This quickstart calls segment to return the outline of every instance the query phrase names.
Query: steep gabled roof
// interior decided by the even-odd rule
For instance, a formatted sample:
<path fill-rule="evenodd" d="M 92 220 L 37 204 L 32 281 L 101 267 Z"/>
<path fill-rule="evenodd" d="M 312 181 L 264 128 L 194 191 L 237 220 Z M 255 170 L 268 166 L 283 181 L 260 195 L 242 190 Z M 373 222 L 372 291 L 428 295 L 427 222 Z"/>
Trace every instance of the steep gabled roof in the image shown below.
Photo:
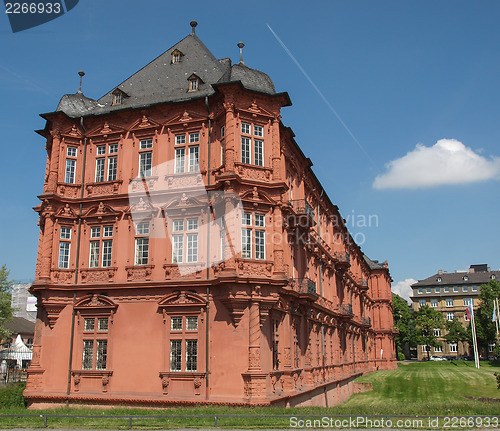
<path fill-rule="evenodd" d="M 57 111 L 61 111 L 73 118 L 91 115 L 99 115 L 121 110 L 147 107 L 158 103 L 181 102 L 205 97 L 215 93 L 214 86 L 238 81 L 246 89 L 272 95 L 276 94 L 274 85 L 270 77 L 264 73 L 246 66 L 242 60 L 237 64 L 232 65 L 230 59 L 226 58 L 218 60 L 193 32 L 183 39 L 96 101 L 85 96 L 79 91 L 75 94 L 64 95 L 59 103 Z M 189 78 L 194 75 L 200 78 L 198 90 L 192 91 L 188 90 Z M 127 96 L 121 98 L 121 103 L 113 104 L 114 100 L 113 96 L 121 91 Z M 178 62 L 173 62 L 172 55 L 175 51 L 182 53 Z"/>

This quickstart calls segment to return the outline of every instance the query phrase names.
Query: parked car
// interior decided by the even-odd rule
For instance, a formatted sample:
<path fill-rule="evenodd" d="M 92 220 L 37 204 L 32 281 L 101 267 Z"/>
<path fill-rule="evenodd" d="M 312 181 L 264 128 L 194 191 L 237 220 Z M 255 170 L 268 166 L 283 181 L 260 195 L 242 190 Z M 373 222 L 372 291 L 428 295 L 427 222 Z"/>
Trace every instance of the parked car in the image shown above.
<path fill-rule="evenodd" d="M 446 361 L 447 359 L 443 357 L 437 356 L 431 356 L 430 359 L 432 361 Z"/>

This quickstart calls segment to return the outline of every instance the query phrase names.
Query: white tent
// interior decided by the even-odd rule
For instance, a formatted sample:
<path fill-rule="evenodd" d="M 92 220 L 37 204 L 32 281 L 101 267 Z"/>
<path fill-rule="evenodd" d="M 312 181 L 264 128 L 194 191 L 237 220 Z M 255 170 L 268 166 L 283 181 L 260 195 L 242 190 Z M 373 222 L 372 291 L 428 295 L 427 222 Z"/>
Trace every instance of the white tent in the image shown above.
<path fill-rule="evenodd" d="M 23 360 L 27 360 L 31 361 L 32 357 L 32 350 L 25 345 L 20 335 L 18 335 L 14 342 L 13 342 L 9 348 L 0 351 L 0 360 L 6 359 L 7 360 L 15 360 L 18 368 L 22 368 Z"/>

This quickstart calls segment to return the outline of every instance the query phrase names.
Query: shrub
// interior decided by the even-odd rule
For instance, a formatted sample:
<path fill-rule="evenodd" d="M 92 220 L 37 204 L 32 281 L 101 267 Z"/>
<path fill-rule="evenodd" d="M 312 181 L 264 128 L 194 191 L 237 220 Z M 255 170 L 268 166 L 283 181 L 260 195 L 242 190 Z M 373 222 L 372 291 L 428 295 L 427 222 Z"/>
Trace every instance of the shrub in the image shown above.
<path fill-rule="evenodd" d="M 0 408 L 19 407 L 26 407 L 27 404 L 25 399 L 23 396 L 23 392 L 26 386 L 25 383 L 20 383 L 18 384 L 10 384 L 3 388 L 0 388 Z"/>
<path fill-rule="evenodd" d="M 500 374 L 495 372 L 494 374 L 496 378 L 497 382 L 497 389 L 499 389 L 500 391 Z"/>
<path fill-rule="evenodd" d="M 399 354 L 398 352 L 398 360 L 401 361 L 405 360 L 406 359 L 404 354 L 400 352 Z"/>

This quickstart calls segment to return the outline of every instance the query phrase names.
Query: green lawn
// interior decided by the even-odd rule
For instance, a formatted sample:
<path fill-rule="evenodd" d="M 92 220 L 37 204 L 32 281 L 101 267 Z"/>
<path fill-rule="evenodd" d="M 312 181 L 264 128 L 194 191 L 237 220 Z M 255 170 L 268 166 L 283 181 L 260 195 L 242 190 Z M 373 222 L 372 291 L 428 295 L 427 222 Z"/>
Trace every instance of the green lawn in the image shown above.
<path fill-rule="evenodd" d="M 486 402 L 469 399 L 465 396 L 496 398 L 500 399 L 500 392 L 497 388 L 494 372 L 500 372 L 500 364 L 496 363 L 482 362 L 479 371 L 475 368 L 473 362 L 457 361 L 430 362 L 399 364 L 398 369 L 393 371 L 380 371 L 358 378 L 359 382 L 372 382 L 374 390 L 353 396 L 348 402 L 337 408 L 338 410 L 355 412 L 389 414 L 430 414 L 439 415 L 462 414 L 500 414 L 500 402 Z"/>
<path fill-rule="evenodd" d="M 474 363 L 458 361 L 440 362 L 399 364 L 398 369 L 393 371 L 380 371 L 361 377 L 358 381 L 372 383 L 375 390 L 353 396 L 350 400 L 342 405 L 329 408 L 297 408 L 291 409 L 267 408 L 240 408 L 201 406 L 193 408 L 172 408 L 150 410 L 129 408 L 97 409 L 62 408 L 43 412 L 27 410 L 21 407 L 7 407 L 8 401 L 0 389 L 0 414 L 41 414 L 128 415 L 194 415 L 198 414 L 284 415 L 383 415 L 463 416 L 478 415 L 500 416 L 500 402 L 487 402 L 469 399 L 464 396 L 500 398 L 500 391 L 496 387 L 496 380 L 493 373 L 500 372 L 500 364 L 482 362 L 480 371 L 474 368 Z M 63 419 L 49 418 L 49 427 L 101 428 L 128 429 L 128 419 Z M 186 418 L 172 418 L 168 419 L 134 419 L 134 428 L 212 427 L 214 422 L 213 418 L 200 419 Z M 246 419 L 222 418 L 217 422 L 220 427 L 289 427 L 289 419 L 262 418 Z M 0 418 L 0 427 L 28 426 L 33 427 L 43 427 L 43 418 Z"/>

